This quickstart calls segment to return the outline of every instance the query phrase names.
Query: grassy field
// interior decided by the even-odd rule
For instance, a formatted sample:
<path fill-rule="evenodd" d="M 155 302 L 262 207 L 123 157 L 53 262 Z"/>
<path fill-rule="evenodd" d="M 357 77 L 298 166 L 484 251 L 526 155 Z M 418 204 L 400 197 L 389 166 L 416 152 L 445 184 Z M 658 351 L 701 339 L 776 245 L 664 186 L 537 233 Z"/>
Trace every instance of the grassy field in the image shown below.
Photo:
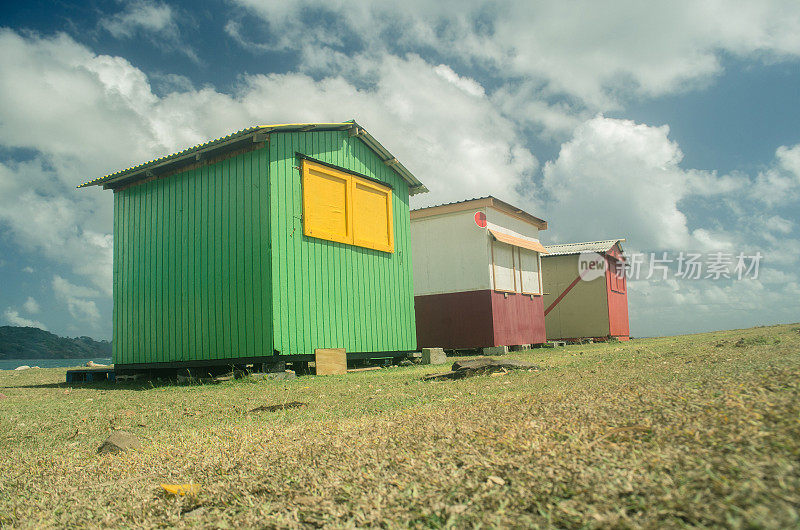
<path fill-rule="evenodd" d="M 0 373 L 0 526 L 237 526 L 436 527 L 463 526 L 652 527 L 717 526 L 798 527 L 800 521 L 800 328 L 797 324 L 703 334 L 539 350 L 508 356 L 536 362 L 542 370 L 451 381 L 421 382 L 422 375 L 443 370 L 433 366 L 398 367 L 341 376 L 305 377 L 289 382 L 241 380 L 217 385 L 181 386 L 165 384 L 66 386 L 63 368 Z M 142 439 L 142 451 L 100 456 L 95 450 L 113 429 L 125 429 Z M 159 483 L 199 483 L 198 496 L 173 498 L 160 489 Z M 270 412 L 250 412 L 254 407 L 292 401 L 308 402 L 307 408 Z"/>

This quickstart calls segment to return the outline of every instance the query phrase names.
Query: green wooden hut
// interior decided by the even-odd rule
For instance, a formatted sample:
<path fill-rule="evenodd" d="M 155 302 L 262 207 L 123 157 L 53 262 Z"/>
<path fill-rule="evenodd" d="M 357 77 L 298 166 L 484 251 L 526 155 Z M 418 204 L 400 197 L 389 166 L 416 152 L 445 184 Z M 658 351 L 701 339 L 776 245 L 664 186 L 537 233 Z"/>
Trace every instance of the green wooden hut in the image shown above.
<path fill-rule="evenodd" d="M 114 191 L 113 358 L 117 369 L 144 369 L 312 360 L 317 348 L 344 348 L 349 358 L 380 357 L 403 354 L 416 348 L 410 241 L 409 195 L 428 191 L 388 150 L 354 121 L 345 122 L 257 126 L 84 183 L 80 187 L 99 185 Z"/>

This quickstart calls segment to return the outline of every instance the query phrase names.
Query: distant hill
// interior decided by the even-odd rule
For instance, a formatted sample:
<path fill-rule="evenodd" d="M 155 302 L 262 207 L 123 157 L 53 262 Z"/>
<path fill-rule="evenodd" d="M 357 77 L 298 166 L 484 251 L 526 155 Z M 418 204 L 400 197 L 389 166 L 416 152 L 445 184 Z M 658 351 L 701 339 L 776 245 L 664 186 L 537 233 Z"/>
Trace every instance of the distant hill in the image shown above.
<path fill-rule="evenodd" d="M 30 327 L 0 326 L 0 359 L 36 359 L 59 358 L 104 358 L 111 357 L 112 349 L 111 343 L 107 341 L 96 341 L 88 336 L 74 338 L 60 337 L 52 333 L 36 328 Z"/>

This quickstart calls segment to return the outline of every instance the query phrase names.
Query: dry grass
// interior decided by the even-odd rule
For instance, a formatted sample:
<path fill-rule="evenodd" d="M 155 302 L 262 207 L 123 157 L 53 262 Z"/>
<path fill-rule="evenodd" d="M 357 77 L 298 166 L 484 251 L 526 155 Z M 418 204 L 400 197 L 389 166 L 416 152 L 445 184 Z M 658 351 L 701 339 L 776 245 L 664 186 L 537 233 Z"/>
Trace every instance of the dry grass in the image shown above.
<path fill-rule="evenodd" d="M 306 377 L 291 382 L 241 381 L 212 386 L 65 386 L 63 369 L 0 373 L 0 492 L 0 526 L 246 526 L 250 527 L 347 526 L 425 527 L 472 526 L 645 527 L 722 526 L 797 527 L 800 523 L 800 330 L 797 324 L 716 333 L 534 351 L 513 357 L 536 361 L 544 370 L 439 382 L 422 382 L 419 378 L 442 367 L 395 368 L 344 376 Z M 96 448 L 113 428 L 124 428 L 140 437 L 145 447 L 142 452 L 97 456 Z M 198 497 L 169 497 L 157 485 L 163 482 L 201 484 Z M 293 401 L 307 402 L 310 406 L 273 412 L 248 412 L 258 406 Z"/>

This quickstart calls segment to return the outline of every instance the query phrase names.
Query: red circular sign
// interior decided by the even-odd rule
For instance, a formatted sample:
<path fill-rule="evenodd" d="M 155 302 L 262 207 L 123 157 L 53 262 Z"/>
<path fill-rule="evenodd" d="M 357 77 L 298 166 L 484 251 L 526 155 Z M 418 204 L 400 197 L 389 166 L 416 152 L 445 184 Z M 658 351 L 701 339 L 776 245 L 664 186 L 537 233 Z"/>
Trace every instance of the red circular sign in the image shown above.
<path fill-rule="evenodd" d="M 486 213 L 478 211 L 480 212 L 476 212 L 474 218 L 475 222 L 479 227 L 484 228 L 487 226 L 487 219 L 485 214 Z"/>

